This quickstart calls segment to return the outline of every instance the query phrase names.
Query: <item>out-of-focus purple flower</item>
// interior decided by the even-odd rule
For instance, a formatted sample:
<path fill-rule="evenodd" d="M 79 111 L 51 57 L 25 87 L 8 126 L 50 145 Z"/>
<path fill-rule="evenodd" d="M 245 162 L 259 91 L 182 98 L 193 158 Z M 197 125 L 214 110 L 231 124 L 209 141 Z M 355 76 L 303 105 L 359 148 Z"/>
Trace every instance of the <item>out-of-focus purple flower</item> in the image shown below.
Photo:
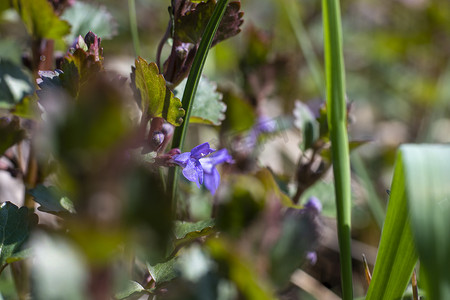
<path fill-rule="evenodd" d="M 313 196 L 309 198 L 307 202 L 304 206 L 304 209 L 310 210 L 316 212 L 314 213 L 319 214 L 322 210 L 322 205 L 320 201 L 317 197 Z"/>
<path fill-rule="evenodd" d="M 308 261 L 309 261 L 311 265 L 315 265 L 317 261 L 317 253 L 314 251 L 309 251 L 308 253 L 307 251 L 306 257 Z"/>
<path fill-rule="evenodd" d="M 195 147 L 189 152 L 182 153 L 173 157 L 173 161 L 184 169 L 182 172 L 186 179 L 196 183 L 198 187 L 204 182 L 207 189 L 214 195 L 214 194 L 218 187 L 220 182 L 220 175 L 216 169 L 216 165 L 226 162 L 231 162 L 232 158 L 226 149 L 222 149 L 216 152 L 210 147 L 209 143 L 204 143 Z M 215 152 L 212 156 L 204 157 L 214 152 Z"/>
<path fill-rule="evenodd" d="M 264 115 L 258 118 L 258 122 L 257 123 L 254 127 L 254 130 L 258 132 L 259 133 L 270 133 L 276 131 L 277 127 L 277 121 L 274 119 Z"/>

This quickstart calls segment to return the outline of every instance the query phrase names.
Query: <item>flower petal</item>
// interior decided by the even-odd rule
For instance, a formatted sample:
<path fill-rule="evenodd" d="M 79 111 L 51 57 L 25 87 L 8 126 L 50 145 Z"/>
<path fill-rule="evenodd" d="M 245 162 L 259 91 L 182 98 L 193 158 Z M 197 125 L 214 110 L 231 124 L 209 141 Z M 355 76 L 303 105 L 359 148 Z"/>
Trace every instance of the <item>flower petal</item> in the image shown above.
<path fill-rule="evenodd" d="M 206 188 L 210 191 L 212 195 L 214 195 L 220 183 L 220 175 L 216 168 L 213 168 L 211 173 L 205 173 L 204 176 L 204 181 Z"/>
<path fill-rule="evenodd" d="M 211 149 L 209 143 L 206 142 L 195 147 L 191 150 L 191 157 L 194 158 L 199 159 L 215 151 L 215 149 Z"/>
<path fill-rule="evenodd" d="M 197 160 L 193 159 L 189 159 L 186 166 L 183 170 L 182 172 L 186 179 L 187 179 L 192 182 L 195 182 L 199 188 L 203 181 L 203 170 L 200 163 Z"/>
<path fill-rule="evenodd" d="M 174 162 L 183 167 L 186 167 L 186 165 L 188 162 L 191 156 L 191 154 L 190 152 L 186 152 L 181 154 L 173 156 L 173 158 Z"/>
<path fill-rule="evenodd" d="M 233 161 L 232 157 L 228 152 L 226 148 L 219 150 L 212 154 L 210 157 L 213 158 L 213 164 L 216 165 L 220 164 L 225 162 L 230 163 Z"/>

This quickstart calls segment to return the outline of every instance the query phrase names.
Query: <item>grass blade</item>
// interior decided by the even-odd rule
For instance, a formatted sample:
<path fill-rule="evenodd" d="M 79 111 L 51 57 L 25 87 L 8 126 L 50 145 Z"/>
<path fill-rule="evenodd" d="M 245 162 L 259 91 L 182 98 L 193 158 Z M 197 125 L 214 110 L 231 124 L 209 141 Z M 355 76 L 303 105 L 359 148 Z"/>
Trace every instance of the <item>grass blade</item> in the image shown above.
<path fill-rule="evenodd" d="M 350 163 L 346 120 L 347 116 L 345 93 L 345 79 L 344 64 L 342 46 L 342 33 L 339 0 L 322 0 L 323 12 L 324 41 L 325 53 L 325 62 L 326 76 L 328 121 L 332 145 L 332 154 L 335 185 L 337 216 L 337 223 L 340 253 L 342 291 L 343 299 L 353 299 L 352 278 L 351 245 L 351 200 L 350 177 Z"/>
<path fill-rule="evenodd" d="M 421 263 L 421 281 L 427 293 L 427 299 L 450 299 L 450 272 L 448 267 L 450 263 L 450 237 L 448 233 L 450 226 L 450 159 L 450 147 L 446 145 L 404 145 L 400 148 L 397 158 L 396 165 L 389 203 L 372 280 L 366 299 L 396 299 L 402 296 L 411 276 L 418 256 Z"/>
<path fill-rule="evenodd" d="M 183 95 L 182 100 L 183 109 L 186 111 L 184 121 L 181 126 L 177 127 L 175 130 L 172 143 L 172 148 L 179 148 L 183 151 L 183 147 L 191 113 L 195 95 L 201 75 L 206 59 L 214 37 L 227 7 L 228 0 L 219 0 L 216 5 L 212 15 L 206 27 L 204 32 L 191 68 Z M 179 170 L 175 168 L 171 168 L 169 171 L 169 178 L 170 188 L 172 192 L 172 200 L 175 200 Z"/>
<path fill-rule="evenodd" d="M 427 293 L 427 299 L 450 299 L 450 236 L 448 232 L 450 225 L 450 147 L 446 145 L 403 145 L 401 149 L 404 167 L 411 224 L 416 247 L 421 263 L 421 280 Z"/>
<path fill-rule="evenodd" d="M 417 255 L 414 246 L 408 213 L 403 164 L 401 152 L 399 152 L 397 159 L 386 216 L 383 228 L 376 261 L 366 299 L 389 300 L 401 298 L 411 277 L 413 269 L 417 261 Z"/>

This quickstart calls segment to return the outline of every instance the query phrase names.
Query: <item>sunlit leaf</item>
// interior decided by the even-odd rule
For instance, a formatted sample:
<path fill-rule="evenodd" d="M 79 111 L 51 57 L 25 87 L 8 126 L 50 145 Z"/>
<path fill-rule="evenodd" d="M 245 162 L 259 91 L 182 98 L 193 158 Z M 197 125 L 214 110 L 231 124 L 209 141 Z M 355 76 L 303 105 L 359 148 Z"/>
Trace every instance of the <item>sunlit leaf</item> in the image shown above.
<path fill-rule="evenodd" d="M 167 86 L 163 76 L 159 72 L 158 68 L 154 62 L 148 64 L 143 58 L 139 57 L 135 62 L 135 67 L 132 67 L 131 79 L 132 81 L 132 86 L 135 92 L 135 96 L 142 111 L 151 118 L 156 117 L 162 117 L 173 125 L 178 126 L 182 123 L 184 114 L 181 101 L 177 98 L 174 95 Z"/>
<path fill-rule="evenodd" d="M 147 264 L 147 267 L 149 272 L 156 284 L 157 285 L 162 283 L 167 282 L 177 277 L 178 273 L 175 267 L 178 258 L 174 258 L 166 262 L 157 264 L 153 266 Z"/>
<path fill-rule="evenodd" d="M 72 44 L 79 35 L 84 36 L 89 30 L 94 32 L 103 39 L 110 39 L 117 34 L 117 24 L 111 15 L 104 6 L 93 5 L 89 3 L 85 3 L 80 1 L 77 1 L 70 7 L 65 10 L 62 15 L 61 18 L 68 21 L 72 26 L 70 34 L 66 37 L 67 43 Z"/>
<path fill-rule="evenodd" d="M 10 261 L 18 260 L 16 258 L 20 257 L 19 253 L 23 250 L 22 247 L 28 238 L 30 233 L 31 228 L 37 224 L 37 216 L 33 214 L 25 207 L 20 208 L 9 202 L 5 202 L 0 207 L 0 268 L 11 259 Z"/>
<path fill-rule="evenodd" d="M 217 91 L 217 85 L 203 76 L 200 80 L 197 90 L 190 118 L 190 123 L 201 123 L 215 125 L 220 125 L 225 118 L 226 104 L 222 102 L 223 95 Z M 174 91 L 176 95 L 182 95 L 186 84 L 186 80 L 182 81 Z"/>
<path fill-rule="evenodd" d="M 55 187 L 47 187 L 43 185 L 38 185 L 37 187 L 28 191 L 34 198 L 35 201 L 41 205 L 38 208 L 38 210 L 54 214 L 69 213 L 76 213 L 72 202 L 68 198 L 63 196 L 60 190 Z"/>
<path fill-rule="evenodd" d="M 25 96 L 32 93 L 34 88 L 32 83 L 28 74 L 23 71 L 20 67 L 6 60 L 0 59 L 0 109 L 4 108 L 9 109 L 13 107 L 17 103 Z"/>
<path fill-rule="evenodd" d="M 13 7 L 17 10 L 25 25 L 29 34 L 36 38 L 44 38 L 57 40 L 62 38 L 70 32 L 70 26 L 67 22 L 58 18 L 48 0 L 13 0 Z"/>

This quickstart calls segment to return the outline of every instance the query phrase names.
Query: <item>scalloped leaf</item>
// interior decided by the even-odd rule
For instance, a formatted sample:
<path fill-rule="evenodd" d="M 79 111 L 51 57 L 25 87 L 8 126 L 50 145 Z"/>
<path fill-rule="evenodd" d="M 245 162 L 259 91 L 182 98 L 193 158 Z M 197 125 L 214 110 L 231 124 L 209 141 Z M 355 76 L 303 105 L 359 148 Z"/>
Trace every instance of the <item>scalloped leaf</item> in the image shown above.
<path fill-rule="evenodd" d="M 36 38 L 44 38 L 57 40 L 62 38 L 66 35 L 70 33 L 70 26 L 68 22 L 60 19 L 55 13 L 51 4 L 46 0 L 13 0 L 12 2 L 13 6 L 19 14 L 29 34 Z"/>
<path fill-rule="evenodd" d="M 176 38 L 184 42 L 196 44 L 199 43 L 204 30 L 211 16 L 216 4 L 216 0 L 208 0 L 210 1 L 198 3 L 198 5 L 186 4 L 184 5 L 188 5 L 187 9 L 183 9 L 182 15 L 175 19 L 175 32 Z M 242 18 L 244 13 L 240 10 L 241 6 L 240 1 L 234 1 L 229 3 L 212 43 L 212 47 L 219 42 L 238 34 L 240 31 L 240 27 L 243 22 Z"/>
<path fill-rule="evenodd" d="M 217 84 L 202 76 L 200 80 L 192 110 L 190 118 L 190 122 L 214 125 L 219 126 L 225 118 L 225 113 L 227 108 L 226 104 L 222 101 L 223 95 L 217 91 Z M 178 85 L 174 92 L 177 95 L 183 95 L 183 94 L 187 80 L 183 80 L 179 86 Z"/>
<path fill-rule="evenodd" d="M 112 16 L 105 7 L 77 1 L 70 7 L 65 10 L 61 18 L 68 21 L 72 26 L 70 34 L 65 38 L 70 45 L 80 35 L 84 36 L 89 31 L 93 31 L 104 39 L 110 39 L 117 34 L 117 24 Z"/>
<path fill-rule="evenodd" d="M 102 70 L 103 67 L 101 61 L 97 60 L 94 55 L 90 55 L 86 52 L 80 48 L 75 50 L 73 54 L 69 54 L 65 57 L 61 67 L 63 73 L 59 75 L 60 80 L 62 85 L 73 97 L 77 97 L 79 92 L 82 85 L 87 82 L 97 73 Z"/>
<path fill-rule="evenodd" d="M 24 207 L 19 208 L 15 205 L 9 202 L 5 202 L 0 207 L 0 268 L 7 263 L 19 260 L 24 258 L 26 252 L 22 247 L 28 238 L 32 227 L 37 224 L 37 216 L 30 212 L 28 208 Z"/>
<path fill-rule="evenodd" d="M 166 82 L 163 76 L 159 72 L 157 65 L 153 62 L 149 63 L 143 58 L 139 57 L 135 62 L 135 67 L 132 67 L 131 80 L 131 85 L 135 93 L 135 97 L 143 113 L 147 114 L 148 118 L 161 117 L 174 126 L 179 126 L 183 121 L 183 117 L 185 113 L 180 100 L 174 96 L 173 92 L 166 86 Z"/>
<path fill-rule="evenodd" d="M 40 204 L 40 207 L 38 207 L 38 210 L 49 213 L 57 215 L 65 214 L 70 213 L 75 213 L 74 205 L 70 199 L 61 195 L 61 191 L 55 187 L 51 186 L 47 187 L 43 185 L 38 185 L 37 187 L 28 191 L 28 193 L 34 197 L 34 201 Z"/>

